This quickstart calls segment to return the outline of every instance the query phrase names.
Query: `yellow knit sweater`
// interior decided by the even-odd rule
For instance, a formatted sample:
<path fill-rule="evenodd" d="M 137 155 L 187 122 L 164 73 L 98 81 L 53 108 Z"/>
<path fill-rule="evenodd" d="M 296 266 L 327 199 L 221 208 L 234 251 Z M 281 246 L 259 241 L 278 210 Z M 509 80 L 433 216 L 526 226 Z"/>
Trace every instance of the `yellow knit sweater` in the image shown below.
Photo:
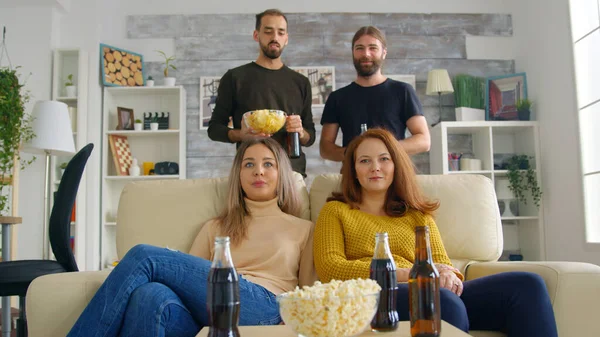
<path fill-rule="evenodd" d="M 397 268 L 411 268 L 415 259 L 415 227 L 427 225 L 430 231 L 430 245 L 434 262 L 452 266 L 443 244 L 437 227 L 432 217 L 415 210 L 409 210 L 403 217 L 376 216 L 356 209 L 351 209 L 348 204 L 337 201 L 326 202 L 320 213 L 316 225 L 314 235 L 314 255 L 315 265 L 320 281 L 327 282 L 333 279 L 342 280 L 357 278 L 369 278 L 370 263 L 374 253 L 376 232 L 387 232 L 389 237 L 389 245 Z M 462 275 L 456 274 L 462 279 Z"/>

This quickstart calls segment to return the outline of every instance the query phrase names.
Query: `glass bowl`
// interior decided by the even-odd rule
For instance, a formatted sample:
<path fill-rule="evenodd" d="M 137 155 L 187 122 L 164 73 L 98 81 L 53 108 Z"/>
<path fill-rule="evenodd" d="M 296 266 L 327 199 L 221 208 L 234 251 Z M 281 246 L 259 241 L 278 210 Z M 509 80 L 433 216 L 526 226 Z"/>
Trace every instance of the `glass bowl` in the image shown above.
<path fill-rule="evenodd" d="M 280 314 L 285 324 L 301 337 L 348 337 L 360 335 L 366 328 L 370 327 L 370 323 L 376 312 L 379 298 L 379 289 L 375 292 L 350 296 L 341 296 L 329 294 L 323 294 L 323 296 L 297 297 L 293 294 L 285 293 L 277 296 Z"/>
<path fill-rule="evenodd" d="M 286 119 L 286 112 L 279 110 L 275 110 L 263 109 L 261 110 L 255 110 L 249 111 L 243 114 L 243 120 L 247 127 L 251 128 L 253 133 L 262 133 L 270 135 L 275 133 L 281 129 L 285 125 Z"/>

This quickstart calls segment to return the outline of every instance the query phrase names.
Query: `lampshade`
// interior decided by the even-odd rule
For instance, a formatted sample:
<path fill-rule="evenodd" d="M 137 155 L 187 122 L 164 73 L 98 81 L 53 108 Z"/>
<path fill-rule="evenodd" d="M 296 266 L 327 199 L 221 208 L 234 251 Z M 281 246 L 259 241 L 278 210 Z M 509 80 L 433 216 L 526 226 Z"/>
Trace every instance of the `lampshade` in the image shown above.
<path fill-rule="evenodd" d="M 426 95 L 431 95 L 448 94 L 454 92 L 452 84 L 448 73 L 446 69 L 433 69 L 428 73 L 428 77 L 426 91 Z"/>
<path fill-rule="evenodd" d="M 70 155 L 75 153 L 75 148 L 68 107 L 65 103 L 54 101 L 37 101 L 33 109 L 32 116 L 32 127 L 35 137 L 23 146 L 23 151 L 28 153 L 39 154 L 49 153 L 51 155 Z"/>

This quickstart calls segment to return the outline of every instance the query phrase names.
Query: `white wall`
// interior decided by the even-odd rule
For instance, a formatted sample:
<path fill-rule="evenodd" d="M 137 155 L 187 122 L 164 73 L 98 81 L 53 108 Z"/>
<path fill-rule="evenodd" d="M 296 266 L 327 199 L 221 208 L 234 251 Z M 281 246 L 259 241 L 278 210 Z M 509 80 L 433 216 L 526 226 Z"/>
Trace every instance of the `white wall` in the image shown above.
<path fill-rule="evenodd" d="M 583 195 L 579 146 L 579 131 L 576 95 L 574 84 L 573 48 L 571 36 L 568 0 L 533 0 L 525 1 L 515 0 L 513 14 L 514 34 L 516 49 L 516 71 L 527 71 L 528 93 L 535 103 L 535 114 L 540 124 L 541 154 L 543 171 L 542 181 L 547 260 L 561 260 L 584 261 L 600 264 L 600 246 L 586 243 L 585 238 Z"/>
<path fill-rule="evenodd" d="M 51 6 L 20 8 L 3 7 L 8 3 L 0 3 L 0 29 L 5 25 L 7 30 L 6 41 L 8 51 L 13 67 L 20 66 L 19 72 L 23 80 L 26 80 L 26 89 L 30 90 L 31 98 L 25 109 L 30 114 L 36 100 L 46 100 L 50 98 L 51 76 L 51 49 L 57 38 L 53 34 L 52 23 L 57 14 Z M 44 157 L 37 155 L 37 160 L 20 174 L 20 183 L 19 214 L 23 219 L 23 223 L 17 226 L 17 257 L 21 259 L 42 258 L 42 225 L 44 170 Z M 22 154 L 23 158 L 29 159 L 32 155 Z M 1 66 L 7 66 L 6 57 Z"/>

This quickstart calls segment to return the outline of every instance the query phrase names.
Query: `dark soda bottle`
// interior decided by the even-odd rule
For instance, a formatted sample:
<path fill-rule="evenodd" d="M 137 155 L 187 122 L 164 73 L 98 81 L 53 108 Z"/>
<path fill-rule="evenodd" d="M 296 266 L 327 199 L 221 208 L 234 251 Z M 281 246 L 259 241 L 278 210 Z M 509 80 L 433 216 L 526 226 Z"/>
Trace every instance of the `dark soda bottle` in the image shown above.
<path fill-rule="evenodd" d="M 410 329 L 412 337 L 436 337 L 440 336 L 441 330 L 440 293 L 439 273 L 434 264 L 431 253 L 429 237 L 429 230 L 428 226 L 417 226 L 416 233 L 415 262 L 409 273 L 409 305 Z"/>
<path fill-rule="evenodd" d="M 364 124 L 361 124 L 360 128 L 361 130 L 360 134 L 361 134 L 365 133 L 368 129 L 368 127 L 366 123 L 362 123 Z"/>
<path fill-rule="evenodd" d="M 374 254 L 370 267 L 370 279 L 377 281 L 381 288 L 380 296 L 377 311 L 371 323 L 371 330 L 381 332 L 393 331 L 398 328 L 399 316 L 397 310 L 397 296 L 398 290 L 396 270 L 396 266 L 389 248 L 388 237 L 388 233 L 376 233 L 376 242 Z"/>
<path fill-rule="evenodd" d="M 215 242 L 214 256 L 208 276 L 207 297 L 207 307 L 209 319 L 209 328 L 208 337 L 239 337 L 240 335 L 238 328 L 240 308 L 240 296 L 238 276 L 233 264 L 230 252 L 230 242 L 229 237 L 216 237 Z"/>
<path fill-rule="evenodd" d="M 291 158 L 299 158 L 301 154 L 300 153 L 300 137 L 299 132 L 290 132 L 287 134 L 288 156 Z"/>

